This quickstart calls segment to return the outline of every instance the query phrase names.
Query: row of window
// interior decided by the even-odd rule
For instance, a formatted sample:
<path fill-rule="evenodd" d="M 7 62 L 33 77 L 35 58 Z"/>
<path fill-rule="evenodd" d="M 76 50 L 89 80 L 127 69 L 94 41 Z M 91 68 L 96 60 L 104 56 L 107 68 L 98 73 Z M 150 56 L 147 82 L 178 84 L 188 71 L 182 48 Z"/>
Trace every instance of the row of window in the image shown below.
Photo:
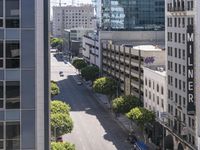
<path fill-rule="evenodd" d="M 172 90 L 168 89 L 168 99 L 169 99 L 173 101 L 174 99 L 174 101 L 179 107 L 180 108 L 184 107 L 185 109 L 186 105 L 186 98 L 182 96 L 177 94 L 175 91 L 175 94 Z M 175 99 L 174 98 L 175 96 Z"/>
<path fill-rule="evenodd" d="M 5 23 L 5 27 L 8 28 L 19 28 L 20 25 L 19 16 L 20 18 L 19 14 L 20 10 L 19 12 L 19 0 L 0 0 L 0 27 L 4 27 L 4 21 Z M 5 2 L 5 7 L 2 6 L 4 6 L 4 5 Z M 5 11 L 5 13 L 4 15 L 4 11 Z M 5 10 L 4 9 L 3 8 L 5 8 Z"/>
<path fill-rule="evenodd" d="M 186 116 L 183 112 L 182 114 L 181 111 L 176 108 L 172 105 L 168 104 L 168 113 L 176 117 L 176 119 L 180 119 L 180 121 L 182 121 L 185 125 L 186 123 Z M 195 129 L 195 120 L 189 116 L 188 117 L 188 121 L 187 125 L 192 129 Z"/>
<path fill-rule="evenodd" d="M 174 50 L 173 49 L 172 47 L 168 47 L 168 56 L 173 56 L 171 57 L 175 56 L 173 57 L 185 60 L 186 55 L 185 50 L 186 49 L 180 49 L 174 48 Z M 173 50 L 174 51 L 174 55 L 173 52 Z"/>
<path fill-rule="evenodd" d="M 182 28 L 180 27 L 185 28 L 186 24 L 186 20 L 185 22 L 186 19 L 183 17 L 173 17 L 175 18 L 168 17 L 167 20 L 167 26 L 170 27 L 175 27 Z M 187 24 L 189 25 L 193 25 L 194 23 L 194 19 L 190 17 L 188 18 L 187 19 Z"/>
<path fill-rule="evenodd" d="M 172 32 L 168 32 L 167 35 L 167 39 L 169 42 L 173 42 L 173 40 L 174 38 L 174 43 L 175 42 L 177 43 L 181 43 L 185 44 L 186 40 L 186 37 L 184 33 L 180 34 L 182 33 L 174 33 L 174 35 Z M 174 36 L 174 37 L 173 39 L 173 34 Z"/>
<path fill-rule="evenodd" d="M 168 85 L 169 85 L 173 86 L 174 83 L 174 86 L 174 87 L 180 90 L 183 90 L 184 93 L 186 90 L 186 85 L 185 81 L 183 81 L 169 75 L 168 76 Z"/>
<path fill-rule="evenodd" d="M 152 99 L 154 103 L 155 101 L 155 94 L 154 93 L 152 94 L 150 90 L 149 93 L 147 89 L 145 89 L 145 97 L 149 100 L 151 101 Z M 164 109 L 164 100 L 158 96 L 156 96 L 156 102 L 159 107 L 160 104 L 163 109 Z"/>
<path fill-rule="evenodd" d="M 170 71 L 174 71 L 174 72 L 179 74 L 180 76 L 182 74 L 184 77 L 186 74 L 186 67 L 183 65 L 176 63 L 175 62 L 173 66 L 173 62 L 169 61 L 168 60 L 168 64 L 167 64 L 169 72 Z"/>
<path fill-rule="evenodd" d="M 20 82 L 18 81 L 0 81 L 0 109 L 5 109 L 3 108 L 10 109 L 19 109 L 20 107 Z"/>
<path fill-rule="evenodd" d="M 0 122 L 0 149 L 3 150 L 15 150 L 20 149 L 20 122 L 18 121 L 16 122 Z"/>
<path fill-rule="evenodd" d="M 3 68 L 5 66 L 5 68 L 19 68 L 20 64 L 20 42 L 16 40 L 15 41 L 11 40 L 8 40 L 4 41 L 0 41 L 0 68 Z M 5 62 L 5 65 L 4 64 Z"/>
<path fill-rule="evenodd" d="M 188 0 L 187 3 L 183 0 L 174 0 L 170 3 L 167 3 L 167 10 L 170 11 L 187 11 L 185 10 L 189 11 L 192 11 L 194 7 L 194 3 L 193 0 Z"/>
<path fill-rule="evenodd" d="M 157 83 L 155 88 L 155 82 L 151 80 L 147 80 L 147 78 L 145 78 L 145 85 L 149 87 L 150 89 L 152 86 L 153 90 L 156 88 L 156 91 L 159 93 L 160 92 L 163 96 L 164 94 L 164 87 L 161 85 L 160 87 L 159 84 L 158 85 Z M 148 82 L 147 83 L 147 81 L 148 81 Z"/>

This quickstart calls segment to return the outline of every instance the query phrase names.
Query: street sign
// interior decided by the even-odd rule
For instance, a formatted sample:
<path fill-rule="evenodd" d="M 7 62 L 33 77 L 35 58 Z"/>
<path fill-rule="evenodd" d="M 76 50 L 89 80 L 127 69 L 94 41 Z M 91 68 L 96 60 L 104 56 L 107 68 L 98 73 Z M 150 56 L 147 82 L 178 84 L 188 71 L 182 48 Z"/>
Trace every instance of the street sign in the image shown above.
<path fill-rule="evenodd" d="M 161 112 L 160 116 L 162 117 L 160 118 L 167 118 L 168 117 L 168 113 L 166 112 Z"/>

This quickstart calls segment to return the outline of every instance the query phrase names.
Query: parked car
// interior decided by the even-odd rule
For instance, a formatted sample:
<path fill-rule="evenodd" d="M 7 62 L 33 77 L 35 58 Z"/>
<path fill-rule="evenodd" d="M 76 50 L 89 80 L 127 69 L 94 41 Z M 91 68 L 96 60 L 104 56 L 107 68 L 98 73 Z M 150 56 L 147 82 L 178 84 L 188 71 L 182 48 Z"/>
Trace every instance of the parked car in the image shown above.
<path fill-rule="evenodd" d="M 63 71 L 60 71 L 59 74 L 62 78 L 64 75 Z"/>
<path fill-rule="evenodd" d="M 56 138 L 56 142 L 63 142 L 63 138 L 61 136 Z"/>

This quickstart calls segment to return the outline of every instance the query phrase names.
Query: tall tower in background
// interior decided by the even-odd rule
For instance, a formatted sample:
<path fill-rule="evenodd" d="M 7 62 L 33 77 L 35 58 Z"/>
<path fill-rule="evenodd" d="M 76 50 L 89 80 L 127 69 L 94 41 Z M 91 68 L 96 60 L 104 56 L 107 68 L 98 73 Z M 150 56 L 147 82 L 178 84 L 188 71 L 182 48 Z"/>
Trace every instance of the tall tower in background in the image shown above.
<path fill-rule="evenodd" d="M 48 0 L 0 0 L 0 149 L 8 149 L 29 150 L 27 149 L 36 150 L 49 150 L 49 75 L 48 33 L 49 4 Z"/>

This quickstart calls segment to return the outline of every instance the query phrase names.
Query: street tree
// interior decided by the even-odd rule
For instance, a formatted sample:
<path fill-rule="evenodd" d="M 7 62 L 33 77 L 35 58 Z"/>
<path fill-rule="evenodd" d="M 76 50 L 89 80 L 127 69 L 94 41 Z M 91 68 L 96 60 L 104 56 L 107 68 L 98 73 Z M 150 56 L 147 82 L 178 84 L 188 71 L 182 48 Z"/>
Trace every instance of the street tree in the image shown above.
<path fill-rule="evenodd" d="M 75 145 L 68 142 L 52 142 L 51 145 L 51 150 L 75 150 Z"/>
<path fill-rule="evenodd" d="M 99 75 L 99 68 L 95 66 L 87 66 L 82 69 L 81 70 L 81 74 L 83 78 L 86 78 L 84 79 L 88 81 L 89 80 L 94 81 Z"/>
<path fill-rule="evenodd" d="M 81 58 L 76 58 L 78 59 L 74 59 L 72 62 L 72 65 L 78 70 L 80 70 L 87 66 L 87 63 Z"/>
<path fill-rule="evenodd" d="M 136 107 L 132 109 L 126 114 L 129 119 L 136 122 L 141 129 L 143 133 L 143 136 L 146 144 L 146 138 L 144 130 L 145 125 L 150 124 L 152 124 L 155 120 L 155 113 L 146 109 L 142 107 Z"/>
<path fill-rule="evenodd" d="M 51 107 L 50 111 L 51 109 L 51 114 L 61 113 L 62 114 L 68 114 L 69 116 L 69 112 L 71 108 L 68 103 L 67 105 L 66 103 L 59 100 L 54 100 L 52 101 L 51 102 Z"/>
<path fill-rule="evenodd" d="M 60 38 L 52 38 L 50 41 L 50 43 L 52 47 L 53 48 L 57 48 L 58 50 L 62 50 L 63 42 L 64 41 Z"/>
<path fill-rule="evenodd" d="M 96 79 L 93 84 L 93 90 L 98 93 L 104 94 L 108 96 L 110 107 L 111 105 L 111 101 L 112 97 L 116 94 L 117 86 L 117 85 L 116 81 L 110 78 L 106 77 L 102 77 L 97 79 Z"/>
<path fill-rule="evenodd" d="M 59 94 L 60 92 L 60 90 L 56 82 L 52 81 L 51 82 L 51 97 L 52 97 Z"/>
<path fill-rule="evenodd" d="M 54 113 L 56 114 L 51 114 L 51 132 L 52 134 L 55 138 L 60 136 L 64 134 L 71 133 L 71 132 L 73 128 L 73 122 L 71 117 L 69 116 L 71 115 L 60 113 Z"/>
<path fill-rule="evenodd" d="M 126 96 L 122 96 L 115 98 L 112 102 L 112 107 L 114 112 L 117 113 L 121 113 L 123 114 L 129 112 L 132 108 L 137 107 L 143 106 L 142 105 L 142 103 L 137 97 L 130 95 Z"/>

